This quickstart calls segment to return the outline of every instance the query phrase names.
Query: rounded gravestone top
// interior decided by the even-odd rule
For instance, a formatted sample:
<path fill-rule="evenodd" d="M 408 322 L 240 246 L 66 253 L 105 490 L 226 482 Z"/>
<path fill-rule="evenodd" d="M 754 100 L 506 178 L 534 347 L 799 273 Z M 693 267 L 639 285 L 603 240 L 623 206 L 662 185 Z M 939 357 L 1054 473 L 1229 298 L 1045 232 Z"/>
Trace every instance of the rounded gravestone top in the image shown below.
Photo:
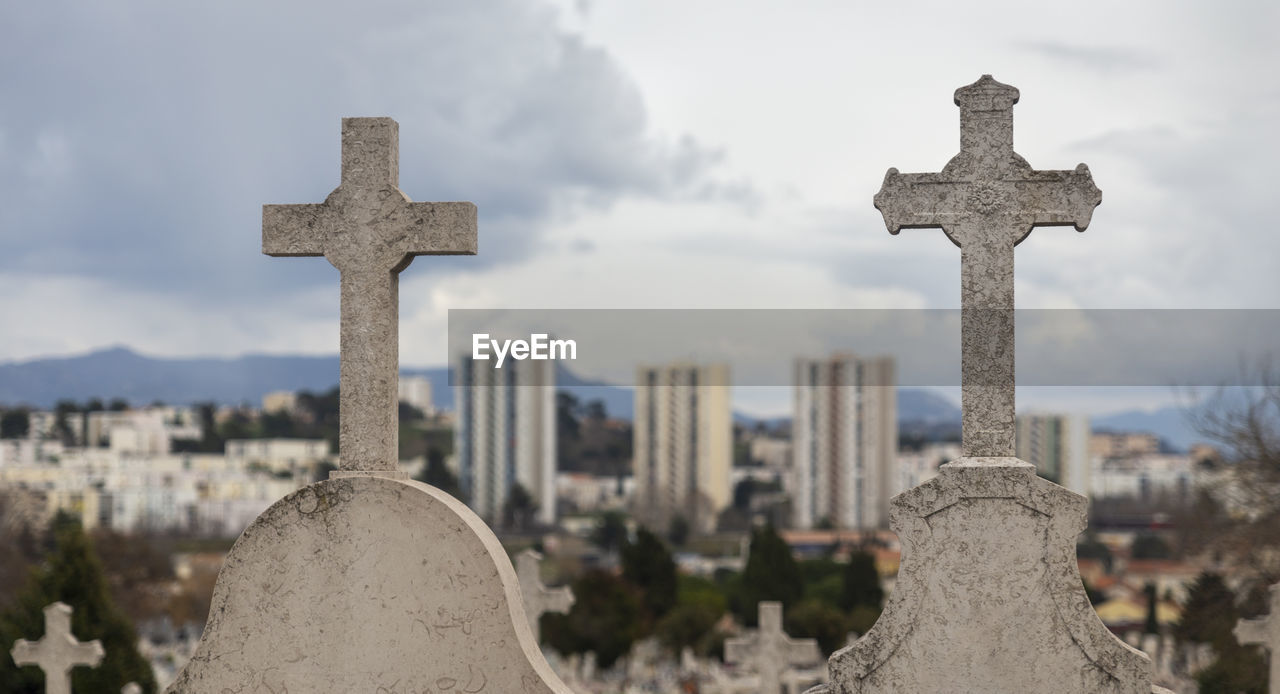
<path fill-rule="evenodd" d="M 214 592 L 209 622 L 195 654 L 168 692 L 385 692 L 389 694 L 446 691 L 475 692 L 569 693 L 542 656 L 525 619 L 515 572 L 495 536 L 473 512 L 445 493 L 423 484 L 376 477 L 343 477 L 307 486 L 271 506 L 244 532 L 227 557 Z"/>

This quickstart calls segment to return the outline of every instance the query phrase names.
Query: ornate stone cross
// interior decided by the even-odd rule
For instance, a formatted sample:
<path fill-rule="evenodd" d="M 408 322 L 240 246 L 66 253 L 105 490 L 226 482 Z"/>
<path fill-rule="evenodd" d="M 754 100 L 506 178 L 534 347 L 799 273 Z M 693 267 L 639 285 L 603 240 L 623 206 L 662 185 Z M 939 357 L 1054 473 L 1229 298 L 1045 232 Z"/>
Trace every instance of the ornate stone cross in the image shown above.
<path fill-rule="evenodd" d="M 397 472 L 398 452 L 398 275 L 418 255 L 476 254 L 477 248 L 477 212 L 471 202 L 414 203 L 398 189 L 398 124 L 390 118 L 343 118 L 342 127 L 341 183 L 322 204 L 263 205 L 263 253 L 273 256 L 324 256 L 340 273 L 341 297 L 339 474 L 359 471 Z"/>
<path fill-rule="evenodd" d="M 1269 602 L 1270 608 L 1269 615 L 1255 619 L 1240 620 L 1234 630 L 1234 634 L 1241 645 L 1260 645 L 1269 651 L 1270 664 L 1269 691 L 1280 692 L 1280 583 L 1270 587 L 1269 591 L 1270 597 Z"/>
<path fill-rule="evenodd" d="M 1020 99 L 1018 90 L 984 75 L 976 82 L 956 90 L 954 100 L 961 110 L 961 148 L 940 173 L 902 174 L 891 167 L 875 200 L 890 233 L 897 234 L 902 228 L 941 228 L 962 253 L 962 454 L 967 457 L 1012 457 L 1015 453 L 1014 349 L 1014 247 L 1037 226 L 1069 226 L 1084 232 L 1101 197 L 1085 164 L 1079 164 L 1074 170 L 1036 171 L 1013 150 L 1012 106 Z"/>
<path fill-rule="evenodd" d="M 782 603 L 773 601 L 763 601 L 758 604 L 759 627 L 756 631 L 745 636 L 725 640 L 725 662 L 732 664 L 754 661 L 760 680 L 760 693 L 774 694 L 781 689 L 783 672 L 792 666 L 822 662 L 822 656 L 815 639 L 792 639 L 783 631 Z"/>
<path fill-rule="evenodd" d="M 531 548 L 517 554 L 516 568 L 526 615 L 536 640 L 540 643 L 540 617 L 547 612 L 566 613 L 573 606 L 575 599 L 571 589 L 565 586 L 549 590 L 541 581 L 539 566 L 542 556 Z"/>
<path fill-rule="evenodd" d="M 45 634 L 41 639 L 33 643 L 24 639 L 16 640 L 11 653 L 16 665 L 36 665 L 44 671 L 46 680 L 46 694 L 71 694 L 70 672 L 73 667 L 80 666 L 96 667 L 105 655 L 99 640 L 84 643 L 78 642 L 71 631 L 72 608 L 59 601 L 44 607 Z"/>

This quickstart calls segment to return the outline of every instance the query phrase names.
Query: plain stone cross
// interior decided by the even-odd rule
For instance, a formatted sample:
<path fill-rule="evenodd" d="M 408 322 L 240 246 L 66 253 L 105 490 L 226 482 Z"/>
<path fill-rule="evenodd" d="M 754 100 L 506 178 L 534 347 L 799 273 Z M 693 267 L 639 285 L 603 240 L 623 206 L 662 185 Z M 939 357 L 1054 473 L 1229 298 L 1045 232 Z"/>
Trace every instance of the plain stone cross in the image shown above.
<path fill-rule="evenodd" d="M 791 666 L 820 662 L 822 657 L 815 639 L 792 639 L 783 631 L 782 606 L 781 602 L 765 601 L 758 604 L 758 630 L 746 636 L 725 640 L 725 662 L 733 664 L 754 661 L 760 681 L 760 693 L 765 694 L 776 694 L 782 687 L 782 673 Z"/>
<path fill-rule="evenodd" d="M 33 643 L 24 639 L 16 640 L 11 653 L 16 665 L 36 665 L 44 671 L 46 680 L 46 694 L 71 694 L 70 672 L 73 667 L 80 666 L 96 667 L 105 655 L 99 640 L 83 643 L 77 641 L 71 631 L 72 608 L 60 601 L 44 607 L 45 634 L 41 639 Z"/>
<path fill-rule="evenodd" d="M 527 549 L 517 555 L 516 568 L 526 615 L 535 638 L 540 644 L 540 617 L 547 612 L 564 613 L 571 608 L 575 600 L 572 591 L 567 587 L 549 589 L 541 582 L 539 564 L 543 556 L 531 549 Z"/>
<path fill-rule="evenodd" d="M 1084 163 L 1072 170 L 1036 171 L 1013 150 L 1012 106 L 1020 99 L 1018 90 L 984 75 L 976 82 L 955 91 L 954 100 L 961 110 L 961 148 L 940 173 L 902 174 L 891 167 L 874 202 L 893 235 L 905 228 L 941 228 L 962 251 L 962 433 L 964 457 L 1012 457 L 1015 453 L 1014 337 L 1014 247 L 1037 226 L 1069 226 L 1084 231 L 1102 197 Z"/>
<path fill-rule="evenodd" d="M 398 471 L 398 275 L 418 255 L 476 254 L 477 247 L 477 209 L 471 202 L 413 203 L 398 188 L 398 124 L 390 118 L 343 118 L 342 127 L 341 183 L 322 204 L 263 205 L 263 253 L 273 256 L 323 256 L 340 272 L 341 300 L 339 473 L 360 471 Z"/>
<path fill-rule="evenodd" d="M 1241 645 L 1261 645 L 1269 651 L 1270 665 L 1269 692 L 1280 692 L 1280 584 L 1270 586 L 1269 615 L 1255 619 L 1240 620 L 1235 627 L 1234 634 Z"/>

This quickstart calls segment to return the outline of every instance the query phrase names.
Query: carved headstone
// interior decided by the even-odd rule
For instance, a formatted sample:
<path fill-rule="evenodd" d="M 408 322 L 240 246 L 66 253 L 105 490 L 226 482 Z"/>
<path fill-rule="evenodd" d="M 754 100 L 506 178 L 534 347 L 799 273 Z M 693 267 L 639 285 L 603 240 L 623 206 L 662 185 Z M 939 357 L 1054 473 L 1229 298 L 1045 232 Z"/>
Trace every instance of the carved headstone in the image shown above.
<path fill-rule="evenodd" d="M 1087 600 L 1075 560 L 1076 537 L 1086 526 L 1086 499 L 1036 476 L 1032 466 L 1014 458 L 1013 247 L 1037 226 L 1072 225 L 1083 231 L 1101 197 L 1084 164 L 1068 171 L 1036 171 L 1012 149 L 1012 111 L 1019 91 L 986 76 L 954 93 L 961 112 L 961 150 L 940 173 L 902 174 L 891 168 L 875 201 L 889 229 L 939 227 L 962 249 L 962 329 L 963 457 L 941 467 L 941 475 L 892 499 L 889 523 L 901 540 L 903 557 L 897 583 L 883 614 L 866 635 L 830 657 L 830 684 L 810 691 L 856 694 L 891 692 L 983 692 L 987 694 L 1145 694 L 1152 691 L 1149 659 L 1108 632 Z"/>
<path fill-rule="evenodd" d="M 547 612 L 566 613 L 574 603 L 574 597 L 570 588 L 566 586 L 553 589 L 548 588 L 541 582 L 540 571 L 541 555 L 532 549 L 526 549 L 517 555 L 516 568 L 526 613 L 530 627 L 536 639 L 540 642 L 540 617 Z"/>
<path fill-rule="evenodd" d="M 725 643 L 725 662 L 732 664 L 752 664 L 759 676 L 759 691 L 763 694 L 775 694 L 782 689 L 784 672 L 794 666 L 817 663 L 821 661 L 821 653 L 815 639 L 791 639 L 783 629 L 782 606 L 781 602 L 765 601 L 758 604 L 758 629 L 745 636 L 728 639 Z"/>
<path fill-rule="evenodd" d="M 1235 636 L 1241 645 L 1260 645 L 1269 652 L 1270 665 L 1269 692 L 1280 692 L 1280 583 L 1269 588 L 1269 614 L 1256 619 L 1243 619 L 1238 622 L 1234 630 Z"/>
<path fill-rule="evenodd" d="M 447 493 L 398 475 L 396 442 L 397 378 L 396 276 L 415 254 L 475 252 L 475 208 L 469 203 L 412 204 L 397 188 L 397 125 L 389 119 L 344 119 L 341 184 L 322 205 L 265 206 L 262 250 L 271 255 L 325 255 L 341 272 L 342 298 L 340 466 L 331 479 L 305 487 L 274 504 L 246 529 L 227 556 L 214 591 L 209 621 L 194 655 L 169 688 L 170 692 L 261 694 L 285 692 L 520 692 L 524 694 L 570 694 L 541 654 L 526 617 L 515 570 L 494 534 L 479 517 Z"/>
<path fill-rule="evenodd" d="M 31 665 L 39 667 L 45 674 L 45 694 L 71 694 L 71 669 L 78 666 L 96 667 L 105 655 L 99 640 L 81 643 L 77 641 L 71 630 L 72 607 L 60 602 L 56 602 L 44 607 L 45 634 L 35 643 L 22 638 L 16 641 L 11 651 L 15 664 L 20 666 Z"/>

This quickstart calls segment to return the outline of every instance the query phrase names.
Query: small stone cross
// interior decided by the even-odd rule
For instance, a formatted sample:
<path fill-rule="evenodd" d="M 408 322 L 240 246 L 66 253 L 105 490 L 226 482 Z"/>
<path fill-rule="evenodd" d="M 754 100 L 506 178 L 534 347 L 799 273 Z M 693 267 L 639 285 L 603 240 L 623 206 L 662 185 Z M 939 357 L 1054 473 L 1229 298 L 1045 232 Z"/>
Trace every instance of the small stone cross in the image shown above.
<path fill-rule="evenodd" d="M 541 642 L 540 633 L 540 617 L 547 612 L 564 613 L 568 612 L 575 600 L 572 590 L 566 586 L 550 589 L 541 582 L 539 564 L 542 558 L 539 553 L 528 548 L 517 555 L 516 568 L 524 604 L 525 612 L 536 641 Z"/>
<path fill-rule="evenodd" d="M 105 655 L 99 640 L 84 643 L 78 642 L 71 631 L 72 608 L 60 601 L 44 607 L 45 634 L 41 639 L 33 643 L 24 639 L 16 640 L 11 653 L 16 665 L 36 665 L 46 674 L 46 694 L 71 694 L 70 672 L 73 667 L 80 666 L 96 667 Z"/>
<path fill-rule="evenodd" d="M 950 240 L 962 249 L 962 444 L 965 457 L 1012 457 L 1015 453 L 1014 336 L 1014 247 L 1037 226 L 1072 226 L 1084 232 L 1102 196 L 1084 163 L 1072 170 L 1036 171 L 1013 150 L 1012 106 L 1019 100 L 1019 91 L 984 74 L 977 82 L 955 90 L 954 100 L 961 110 L 961 151 L 938 173 L 902 174 L 891 167 L 875 200 L 890 233 L 897 234 L 902 228 L 942 228 Z"/>
<path fill-rule="evenodd" d="M 725 662 L 732 664 L 754 661 L 760 680 L 760 694 L 775 694 L 781 690 L 783 672 L 792 666 L 820 662 L 822 657 L 815 639 L 792 639 L 783 631 L 782 606 L 781 602 L 765 601 L 758 604 L 759 629 L 745 636 L 725 640 Z"/>
<path fill-rule="evenodd" d="M 398 275 L 418 255 L 476 254 L 477 247 L 477 211 L 471 202 L 414 203 L 398 189 L 398 124 L 390 118 L 343 118 L 342 127 L 341 183 L 322 204 L 263 205 L 263 253 L 273 256 L 324 256 L 340 272 L 341 300 L 339 474 L 360 471 L 396 472 L 398 468 Z"/>
<path fill-rule="evenodd" d="M 1269 692 L 1280 692 L 1280 583 L 1270 587 L 1269 615 L 1255 619 L 1241 619 L 1233 631 L 1240 645 L 1260 645 L 1269 651 L 1270 665 Z"/>

